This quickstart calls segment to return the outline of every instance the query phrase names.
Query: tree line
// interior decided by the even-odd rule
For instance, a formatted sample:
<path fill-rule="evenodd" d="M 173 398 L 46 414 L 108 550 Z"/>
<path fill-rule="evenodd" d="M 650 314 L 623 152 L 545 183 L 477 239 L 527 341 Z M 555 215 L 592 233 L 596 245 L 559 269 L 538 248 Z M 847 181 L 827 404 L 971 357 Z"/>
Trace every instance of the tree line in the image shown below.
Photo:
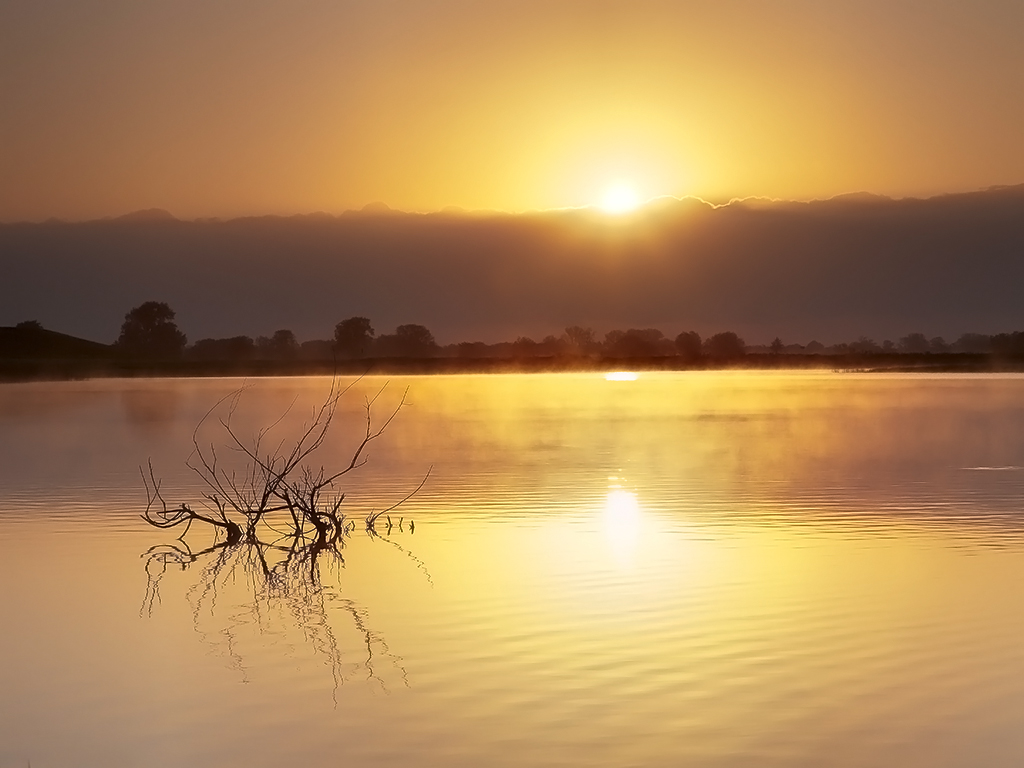
<path fill-rule="evenodd" d="M 495 343 L 471 342 L 439 345 L 428 328 L 417 324 L 401 324 L 391 333 L 378 334 L 368 318 L 359 316 L 338 321 L 331 339 L 299 341 L 291 330 L 279 329 L 270 336 L 214 338 L 203 338 L 190 345 L 184 333 L 177 327 L 175 311 L 166 302 L 148 301 L 127 312 L 114 348 L 130 356 L 155 359 L 207 361 L 318 361 L 387 358 L 419 359 L 441 357 L 471 359 L 500 358 L 510 359 L 580 357 L 603 358 L 642 358 L 675 357 L 684 362 L 736 360 L 748 354 L 785 355 L 984 354 L 1024 358 L 1024 332 L 990 335 L 967 333 L 952 342 L 914 332 L 895 341 L 885 340 L 880 343 L 863 336 L 855 341 L 829 346 L 813 341 L 805 345 L 786 343 L 777 337 L 769 345 L 749 346 L 735 332 L 725 331 L 703 338 L 695 331 L 685 331 L 671 338 L 655 328 L 613 330 L 600 337 L 591 327 L 569 326 L 559 336 L 549 335 L 539 340 L 521 336 L 512 341 Z M 37 321 L 27 321 L 16 327 L 42 329 Z"/>
<path fill-rule="evenodd" d="M 690 360 L 706 357 L 725 359 L 742 357 L 747 346 L 737 334 L 726 330 L 703 340 L 695 331 L 683 332 L 671 340 L 658 329 L 612 330 L 599 339 L 593 328 L 570 326 L 559 336 L 550 335 L 537 342 L 527 336 L 500 343 L 466 342 L 440 346 L 428 328 L 418 324 L 399 325 L 393 333 L 378 334 L 367 317 L 351 317 L 337 322 L 332 339 L 299 342 L 292 330 L 280 329 L 268 337 L 239 336 L 224 338 L 203 338 L 190 345 L 175 321 L 176 314 L 165 302 L 149 301 L 127 312 L 115 346 L 126 353 L 142 357 L 207 361 L 240 360 L 296 360 L 451 357 L 472 358 L 501 357 L 513 358 L 577 356 L 602 357 L 654 357 L 677 356 Z"/>

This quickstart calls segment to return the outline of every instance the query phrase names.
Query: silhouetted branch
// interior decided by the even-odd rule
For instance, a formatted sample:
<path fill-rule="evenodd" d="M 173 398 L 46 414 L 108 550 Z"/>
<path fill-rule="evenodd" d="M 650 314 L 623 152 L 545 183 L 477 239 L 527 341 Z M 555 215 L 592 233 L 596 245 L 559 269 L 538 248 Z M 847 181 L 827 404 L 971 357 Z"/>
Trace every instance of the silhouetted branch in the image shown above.
<path fill-rule="evenodd" d="M 222 507 L 218 508 L 219 514 L 217 518 L 198 513 L 186 504 L 182 503 L 177 508 L 169 509 L 160 492 L 160 483 L 155 477 L 151 461 L 148 461 L 148 474 L 139 468 L 147 494 L 147 506 L 141 517 L 150 524 L 159 528 L 173 528 L 183 524 L 185 527 L 179 538 L 184 537 L 193 521 L 200 520 L 225 531 L 228 543 L 233 543 L 241 539 L 241 529 L 238 524 L 228 519 Z"/>
<path fill-rule="evenodd" d="M 377 512 L 372 512 L 365 518 L 366 530 L 372 533 L 376 533 L 375 524 L 381 516 L 386 516 L 393 511 L 407 502 L 417 494 L 424 486 L 432 471 L 432 464 L 428 469 L 426 474 L 419 484 L 413 491 L 396 503 L 388 507 Z M 387 517 L 389 531 L 392 527 L 389 516 Z"/>
<path fill-rule="evenodd" d="M 159 597 L 159 584 L 169 565 L 179 565 L 183 570 L 208 557 L 197 583 L 188 591 L 197 630 L 204 612 L 213 612 L 222 585 L 248 584 L 250 596 L 246 610 L 259 627 L 271 605 L 286 606 L 316 650 L 329 660 L 336 687 L 344 680 L 339 647 L 328 620 L 320 569 L 325 562 L 344 567 L 342 548 L 357 526 L 344 512 L 345 493 L 334 488 L 340 478 L 366 463 L 366 447 L 385 432 L 406 402 L 406 394 L 379 426 L 374 426 L 371 412 L 387 385 L 365 400 L 363 434 L 346 463 L 336 472 L 310 463 L 318 450 L 323 446 L 336 415 L 339 402 L 354 384 L 342 387 L 333 379 L 329 393 L 292 442 L 279 441 L 271 450 L 264 448 L 273 429 L 281 424 L 287 412 L 245 441 L 232 423 L 246 386 L 220 399 L 201 419 L 192 434 L 193 449 L 186 464 L 206 485 L 204 511 L 185 504 L 168 506 L 151 463 L 140 469 L 148 501 L 142 518 L 158 529 L 179 529 L 180 546 L 155 547 L 145 553 L 148 584 L 141 612 L 151 612 Z M 389 657 L 405 673 L 382 639 L 366 626 L 365 615 L 352 601 L 340 601 L 363 638 L 366 649 L 365 667 L 368 677 L 387 687 L 374 670 L 374 658 Z M 226 406 L 226 413 L 215 420 L 225 434 L 224 446 L 244 461 L 240 470 L 222 462 L 216 443 L 205 444 L 199 434 L 219 409 Z M 196 521 L 225 532 L 210 546 L 194 555 L 183 538 Z M 392 530 L 389 513 L 411 499 L 425 485 L 430 469 L 415 489 L 395 504 L 366 517 L 365 530 L 374 538 L 380 538 L 374 524 L 383 515 Z M 227 655 L 242 669 L 230 629 L 221 631 L 214 643 L 227 643 Z M 419 560 L 399 547 L 418 564 L 429 580 L 429 574 Z"/>

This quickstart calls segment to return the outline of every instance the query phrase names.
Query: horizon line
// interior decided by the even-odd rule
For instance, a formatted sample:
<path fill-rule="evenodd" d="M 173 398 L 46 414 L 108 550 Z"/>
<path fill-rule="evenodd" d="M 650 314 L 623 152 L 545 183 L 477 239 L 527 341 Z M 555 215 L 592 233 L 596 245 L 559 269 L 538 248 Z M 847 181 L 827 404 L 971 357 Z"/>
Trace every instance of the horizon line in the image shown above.
<path fill-rule="evenodd" d="M 675 203 L 694 201 L 715 210 L 749 202 L 761 202 L 769 204 L 807 204 L 829 202 L 844 198 L 869 197 L 891 202 L 914 201 L 926 201 L 944 197 L 975 194 L 1024 187 L 1024 181 L 1016 184 L 999 184 L 967 190 L 941 192 L 924 196 L 907 195 L 898 197 L 864 190 L 844 192 L 824 197 L 788 198 L 759 195 L 734 196 L 721 203 L 695 194 L 678 196 L 669 194 L 650 197 L 628 211 L 620 213 L 608 213 L 597 202 L 585 205 L 511 210 L 485 208 L 469 209 L 454 205 L 428 210 L 410 210 L 394 208 L 382 201 L 372 201 L 359 208 L 350 208 L 334 213 L 320 209 L 303 213 L 255 213 L 230 216 L 199 216 L 191 218 L 180 218 L 164 208 L 157 206 L 142 208 L 120 214 L 111 214 L 92 218 L 70 219 L 53 216 L 41 219 L 0 220 L 0 225 L 82 224 L 101 222 L 160 220 L 188 223 L 225 222 L 245 219 L 326 217 L 335 219 L 352 215 L 382 216 L 393 215 L 420 216 L 508 217 L 531 216 L 565 212 L 582 212 L 593 213 L 610 220 L 627 220 L 635 217 L 657 203 L 671 201 Z"/>

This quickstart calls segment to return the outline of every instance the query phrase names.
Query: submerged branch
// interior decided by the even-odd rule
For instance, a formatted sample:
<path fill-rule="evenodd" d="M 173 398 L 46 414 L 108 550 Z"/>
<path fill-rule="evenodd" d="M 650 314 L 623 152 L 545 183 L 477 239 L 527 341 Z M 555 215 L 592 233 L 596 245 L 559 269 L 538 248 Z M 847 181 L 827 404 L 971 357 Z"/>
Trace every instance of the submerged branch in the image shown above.
<path fill-rule="evenodd" d="M 185 503 L 170 508 L 164 499 L 151 462 L 146 469 L 140 468 L 148 500 L 143 519 L 155 527 L 189 529 L 193 522 L 206 523 L 223 532 L 229 542 L 258 541 L 258 528 L 265 527 L 283 535 L 282 525 L 289 527 L 292 537 L 304 541 L 310 534 L 320 544 L 335 544 L 352 529 L 341 506 L 346 494 L 333 492 L 336 481 L 366 463 L 366 448 L 384 433 L 404 406 L 408 390 L 379 426 L 373 426 L 373 407 L 385 390 L 387 383 L 364 401 L 365 423 L 362 436 L 346 463 L 339 470 L 329 471 L 322 465 L 314 469 L 310 462 L 324 444 L 336 416 L 340 400 L 357 382 L 342 387 L 335 378 L 325 399 L 312 412 L 296 440 L 287 445 L 282 439 L 273 450 L 264 451 L 264 444 L 274 428 L 279 426 L 295 402 L 269 426 L 260 429 L 249 441 L 243 438 L 232 423 L 246 385 L 220 399 L 200 420 L 192 434 L 193 449 L 185 464 L 209 489 L 203 495 L 207 511 L 200 511 Z M 241 470 L 223 465 L 215 443 L 206 444 L 199 437 L 204 426 L 225 403 L 227 413 L 217 418 L 227 448 L 244 460 Z M 397 504 L 366 518 L 367 528 L 372 531 L 376 517 L 397 508 Z M 400 503 L 404 503 L 423 487 L 423 482 Z M 270 520 L 279 513 L 287 513 L 287 520 Z"/>
<path fill-rule="evenodd" d="M 431 465 L 421 481 L 415 489 L 395 504 L 376 512 L 371 512 L 365 519 L 366 529 L 372 533 L 376 533 L 376 522 L 384 515 L 388 522 L 388 529 L 393 528 L 388 514 L 398 508 L 413 498 L 425 485 L 434 467 Z M 411 520 L 409 524 L 414 525 Z"/>
<path fill-rule="evenodd" d="M 197 629 L 201 609 L 213 611 L 220 588 L 243 583 L 251 590 L 247 609 L 259 626 L 270 605 L 286 606 L 318 650 L 328 656 L 336 686 L 342 679 L 339 647 L 327 622 L 321 571 L 323 563 L 344 567 L 343 546 L 358 527 L 345 511 L 346 494 L 336 486 L 339 479 L 365 464 L 367 447 L 384 433 L 406 403 L 406 393 L 378 427 L 373 423 L 373 410 L 387 385 L 364 400 L 365 418 L 359 441 L 339 470 L 331 471 L 313 462 L 334 423 L 340 400 L 356 383 L 341 387 L 335 378 L 325 399 L 313 410 L 294 441 L 272 440 L 273 429 L 281 425 L 294 403 L 269 426 L 260 429 L 246 440 L 232 423 L 247 385 L 220 399 L 201 419 L 192 433 L 192 450 L 185 464 L 205 485 L 201 509 L 186 503 L 168 505 L 151 461 L 139 468 L 148 501 L 141 517 L 153 527 L 178 530 L 180 545 L 156 547 L 145 553 L 148 582 L 142 612 L 151 612 L 159 597 L 159 584 L 169 564 L 186 569 L 201 558 L 207 558 L 199 580 L 190 592 Z M 363 613 L 352 602 L 342 602 L 365 642 L 367 675 L 385 685 L 373 670 L 375 656 L 389 657 L 404 672 L 381 638 L 365 625 Z M 376 526 L 379 519 L 387 520 L 387 536 L 393 527 L 389 513 L 406 503 L 423 488 L 431 472 L 430 468 L 418 485 L 398 502 L 365 517 L 365 530 L 372 538 L 381 538 Z M 210 525 L 215 534 L 214 543 L 194 554 L 183 539 L 194 523 Z M 200 434 L 213 418 L 223 433 L 224 462 L 216 442 L 205 442 Z M 399 546 L 408 555 L 430 580 L 423 563 Z M 408 533 L 414 532 L 414 522 L 408 521 Z M 233 648 L 228 653 L 240 665 Z M 399 521 L 399 531 L 404 531 L 404 519 Z"/>

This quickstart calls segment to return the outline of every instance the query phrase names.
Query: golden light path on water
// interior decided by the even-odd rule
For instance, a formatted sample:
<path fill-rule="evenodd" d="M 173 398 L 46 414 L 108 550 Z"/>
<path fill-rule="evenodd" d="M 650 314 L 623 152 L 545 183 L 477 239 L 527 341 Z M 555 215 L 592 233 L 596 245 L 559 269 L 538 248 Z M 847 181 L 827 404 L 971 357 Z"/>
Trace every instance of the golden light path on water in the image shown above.
<path fill-rule="evenodd" d="M 1024 377 L 646 372 L 624 383 L 599 374 L 393 378 L 378 401 L 382 414 L 408 391 L 407 405 L 345 488 L 352 520 L 403 498 L 434 465 L 425 487 L 394 514 L 394 529 L 370 538 L 359 526 L 338 560 L 323 559 L 317 589 L 298 589 L 293 570 L 265 580 L 257 553 L 242 549 L 220 568 L 210 535 L 197 528 L 185 538 L 196 560 L 139 557 L 175 544 L 174 538 L 141 524 L 138 463 L 151 456 L 170 501 L 198 498 L 200 489 L 184 465 L 197 419 L 241 382 L 145 380 L 0 385 L 0 692 L 0 765 L 323 765 L 524 766 L 975 766 L 1012 766 L 1024 761 L 1024 588 Z M 289 409 L 281 433 L 296 430 L 325 391 L 325 379 L 269 379 L 252 382 L 235 415 L 240 435 L 250 435 Z M 370 376 L 347 395 L 323 459 L 329 466 L 349 455 L 362 427 L 363 403 L 386 382 Z M 267 548 L 262 555 L 272 568 L 287 562 L 286 553 Z"/>
<path fill-rule="evenodd" d="M 605 507 L 604 521 L 605 531 L 616 561 L 621 564 L 630 564 L 635 553 L 641 531 L 641 514 L 635 493 L 623 489 L 617 485 L 611 485 L 609 490 Z M 609 480 L 617 480 L 620 478 L 614 477 Z"/>

